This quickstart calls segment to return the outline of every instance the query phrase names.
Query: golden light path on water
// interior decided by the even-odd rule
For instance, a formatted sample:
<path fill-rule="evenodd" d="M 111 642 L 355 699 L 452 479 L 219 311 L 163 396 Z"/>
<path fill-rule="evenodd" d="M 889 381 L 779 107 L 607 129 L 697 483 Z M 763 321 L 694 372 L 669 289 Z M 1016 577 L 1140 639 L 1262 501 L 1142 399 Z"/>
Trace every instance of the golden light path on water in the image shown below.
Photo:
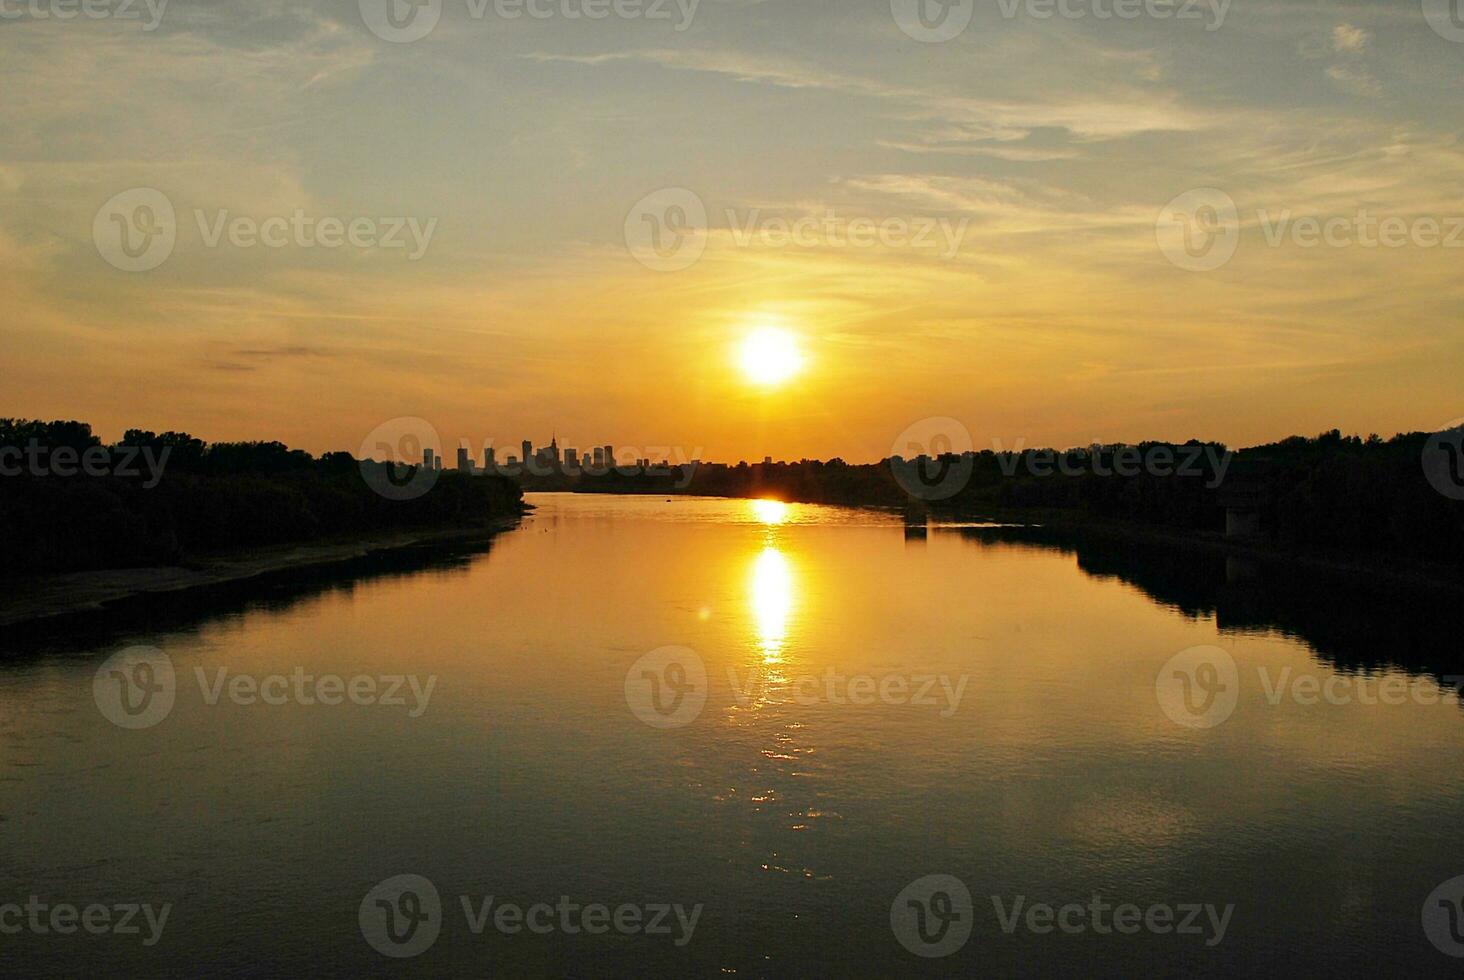
<path fill-rule="evenodd" d="M 773 545 L 769 544 L 754 561 L 751 579 L 751 599 L 756 623 L 759 648 L 765 664 L 775 664 L 781 661 L 787 634 L 789 617 L 793 604 L 793 577 L 787 557 Z"/>
<path fill-rule="evenodd" d="M 764 548 L 753 561 L 750 577 L 750 601 L 756 632 L 757 645 L 766 666 L 781 663 L 788 632 L 789 621 L 795 598 L 795 584 L 791 563 L 779 548 L 771 529 L 787 521 L 789 505 L 777 500 L 755 500 L 749 502 L 754 516 L 769 529 Z"/>

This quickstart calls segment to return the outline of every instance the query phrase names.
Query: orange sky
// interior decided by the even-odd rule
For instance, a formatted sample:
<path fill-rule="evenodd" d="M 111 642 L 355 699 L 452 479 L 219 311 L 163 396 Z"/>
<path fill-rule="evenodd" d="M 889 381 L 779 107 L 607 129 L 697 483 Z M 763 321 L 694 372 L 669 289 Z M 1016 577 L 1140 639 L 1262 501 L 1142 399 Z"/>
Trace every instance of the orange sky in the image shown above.
<path fill-rule="evenodd" d="M 886 456 L 906 427 L 935 415 L 959 419 L 978 448 L 1197 437 L 1243 445 L 1336 427 L 1361 433 L 1434 428 L 1459 416 L 1461 253 L 1416 231 L 1464 225 L 1459 46 L 1430 28 L 1412 4 L 1227 6 L 1223 22 L 1046 20 L 977 9 L 973 25 L 943 43 L 921 43 L 881 4 L 703 2 L 671 21 L 476 18 L 449 2 L 432 32 L 408 44 L 375 36 L 355 5 L 242 3 L 170 5 L 159 23 L 22 19 L 0 23 L 0 132 L 0 415 L 87 419 L 108 439 L 131 427 L 186 429 L 209 440 L 273 438 L 314 451 L 356 448 L 377 425 L 402 415 L 429 419 L 446 444 L 544 442 L 665 447 L 708 459 Z M 753 384 L 739 363 L 743 339 L 770 323 L 797 339 L 803 371 L 780 387 Z M 1413 237 L 1397 248 L 1363 241 L 1368 218 L 1401 220 Z M 126 271 L 121 231 L 168 253 L 151 269 Z M 162 200 L 173 213 L 166 237 L 148 237 L 139 203 Z M 1214 188 L 1235 212 L 1184 209 L 1195 188 Z M 1306 244 L 1306 218 L 1341 221 L 1330 243 Z M 262 244 L 229 222 L 275 223 L 278 245 Z M 1199 259 L 1174 250 L 1183 232 L 1202 235 Z M 328 248 L 330 222 L 364 233 Z"/>

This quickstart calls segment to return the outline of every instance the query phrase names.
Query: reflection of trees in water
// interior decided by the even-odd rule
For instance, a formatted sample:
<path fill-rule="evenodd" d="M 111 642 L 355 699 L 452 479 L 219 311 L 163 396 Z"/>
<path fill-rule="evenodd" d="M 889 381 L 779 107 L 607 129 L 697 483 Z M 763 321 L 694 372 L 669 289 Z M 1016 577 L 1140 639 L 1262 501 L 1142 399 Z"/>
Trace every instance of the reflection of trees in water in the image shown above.
<path fill-rule="evenodd" d="M 329 595 L 351 595 L 360 584 L 403 578 L 424 573 L 450 575 L 463 574 L 475 558 L 491 551 L 492 538 L 454 540 L 370 553 L 341 562 L 273 572 L 251 578 L 182 591 L 145 594 L 120 600 L 99 611 L 88 611 L 15 625 L 0 632 L 0 650 L 10 656 L 56 652 L 76 652 L 153 641 L 160 633 L 195 632 L 208 623 L 258 611 L 283 612 L 303 602 Z M 410 630 L 414 624 L 402 623 L 402 630 Z"/>
<path fill-rule="evenodd" d="M 1190 618 L 1214 615 L 1220 628 L 1228 632 L 1275 630 L 1308 643 L 1319 660 L 1340 671 L 1353 672 L 1393 667 L 1430 676 L 1446 686 L 1458 687 L 1464 664 L 1455 616 L 1460 600 L 1459 591 L 1443 586 L 1433 589 L 1370 581 L 1360 575 L 1320 570 L 1294 563 L 1229 557 L 1215 550 L 1176 543 L 1122 540 L 1066 528 L 955 528 L 963 538 L 984 543 L 1006 542 L 1075 554 L 1080 569 L 1094 578 L 1115 578 L 1136 587 L 1155 602 L 1176 609 Z"/>

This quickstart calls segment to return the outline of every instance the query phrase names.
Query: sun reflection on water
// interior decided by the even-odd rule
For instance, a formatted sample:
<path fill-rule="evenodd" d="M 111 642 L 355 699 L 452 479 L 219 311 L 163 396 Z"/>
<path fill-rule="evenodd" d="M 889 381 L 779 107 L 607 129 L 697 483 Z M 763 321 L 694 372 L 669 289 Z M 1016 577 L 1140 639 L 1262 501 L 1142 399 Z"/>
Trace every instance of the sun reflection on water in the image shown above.
<path fill-rule="evenodd" d="M 753 516 L 762 524 L 773 526 L 782 524 L 787 520 L 789 512 L 789 505 L 785 502 L 773 499 L 758 499 L 749 501 Z"/>
<path fill-rule="evenodd" d="M 786 556 L 773 544 L 768 544 L 753 562 L 750 586 L 751 605 L 755 624 L 758 646 L 765 664 L 774 664 L 781 661 L 787 637 L 789 619 L 794 601 L 794 581 L 790 564 Z"/>

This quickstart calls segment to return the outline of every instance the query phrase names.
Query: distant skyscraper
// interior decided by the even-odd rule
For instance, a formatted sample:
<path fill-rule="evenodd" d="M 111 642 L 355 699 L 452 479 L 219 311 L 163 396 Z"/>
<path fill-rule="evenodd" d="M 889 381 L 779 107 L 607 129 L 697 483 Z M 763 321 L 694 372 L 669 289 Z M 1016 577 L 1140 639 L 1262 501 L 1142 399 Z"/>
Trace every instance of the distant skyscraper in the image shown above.
<path fill-rule="evenodd" d="M 425 448 L 423 456 L 423 468 L 429 470 L 434 469 L 434 451 L 430 448 Z"/>
<path fill-rule="evenodd" d="M 467 447 L 459 447 L 457 451 L 457 469 L 462 472 L 471 472 L 472 466 L 470 451 Z"/>
<path fill-rule="evenodd" d="M 579 462 L 578 451 L 574 448 L 566 448 L 564 451 L 564 460 L 566 468 L 578 468 Z"/>
<path fill-rule="evenodd" d="M 594 447 L 592 456 L 594 469 L 603 469 L 605 464 L 604 459 L 604 451 L 603 447 Z"/>
<path fill-rule="evenodd" d="M 614 450 L 612 446 L 608 445 L 603 447 L 604 455 L 604 467 L 610 468 L 615 466 L 615 462 Z"/>
<path fill-rule="evenodd" d="M 522 455 L 522 459 L 526 464 L 530 461 L 534 459 L 534 453 L 531 441 L 526 439 L 521 442 Z"/>
<path fill-rule="evenodd" d="M 485 448 L 484 455 L 484 470 L 490 473 L 494 472 L 496 468 L 495 449 L 490 446 Z"/>

